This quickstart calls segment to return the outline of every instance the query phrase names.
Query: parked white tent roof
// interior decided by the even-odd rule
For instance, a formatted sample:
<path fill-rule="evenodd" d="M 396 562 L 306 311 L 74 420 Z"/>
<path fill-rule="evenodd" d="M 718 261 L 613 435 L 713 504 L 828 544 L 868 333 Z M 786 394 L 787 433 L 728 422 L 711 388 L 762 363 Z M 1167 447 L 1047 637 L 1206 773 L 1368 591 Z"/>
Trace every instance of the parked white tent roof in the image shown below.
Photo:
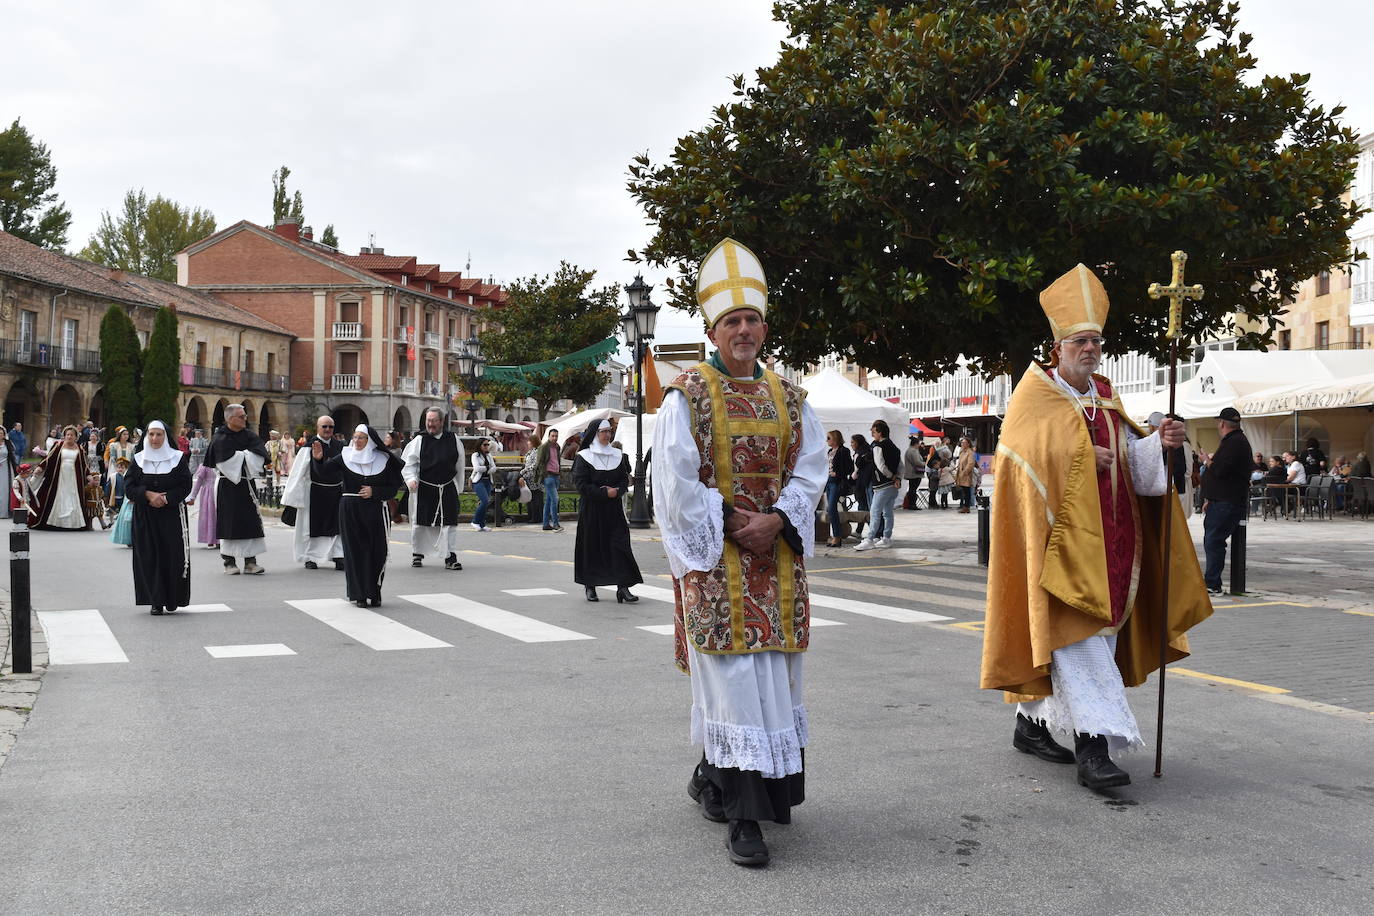
<path fill-rule="evenodd" d="M 592 408 L 561 417 L 550 424 L 550 428 L 559 430 L 560 445 L 565 445 L 572 434 L 581 435 L 589 423 L 594 419 L 609 419 L 619 417 L 623 418 L 632 415 L 625 411 L 613 408 Z"/>
<path fill-rule="evenodd" d="M 847 444 L 850 436 L 857 433 L 870 440 L 869 430 L 873 420 L 882 419 L 888 424 L 893 441 L 904 445 L 908 434 L 909 414 L 901 406 L 880 398 L 850 381 L 833 369 L 826 369 L 803 381 L 802 386 L 808 392 L 807 402 L 816 414 L 824 430 L 839 430 Z"/>
<path fill-rule="evenodd" d="M 1269 416 L 1301 411 L 1367 404 L 1374 395 L 1367 377 L 1374 374 L 1374 352 L 1359 350 L 1339 351 L 1209 351 L 1191 380 L 1180 386 L 1178 394 L 1178 414 L 1189 419 L 1216 417 L 1224 407 L 1236 407 L 1245 417 Z"/>

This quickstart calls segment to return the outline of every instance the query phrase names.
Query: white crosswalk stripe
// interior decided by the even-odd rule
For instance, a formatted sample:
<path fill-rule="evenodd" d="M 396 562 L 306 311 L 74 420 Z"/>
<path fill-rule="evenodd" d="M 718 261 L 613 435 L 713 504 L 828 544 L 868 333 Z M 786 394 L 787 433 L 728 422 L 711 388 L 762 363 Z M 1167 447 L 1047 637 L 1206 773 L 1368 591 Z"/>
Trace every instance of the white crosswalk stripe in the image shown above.
<path fill-rule="evenodd" d="M 594 639 L 594 637 L 448 593 L 418 595 L 402 595 L 402 599 L 483 628 L 528 643 Z"/>
<path fill-rule="evenodd" d="M 240 645 L 208 646 L 204 647 L 208 654 L 215 658 L 233 658 L 271 656 L 296 655 L 294 651 L 283 644 L 274 643 L 272 644 Z"/>
<path fill-rule="evenodd" d="M 232 612 L 232 608 L 225 604 L 196 604 L 177 609 L 176 613 L 217 613 Z"/>
<path fill-rule="evenodd" d="M 59 611 L 38 611 L 37 615 L 42 626 L 47 640 L 50 665 L 61 665 L 127 663 L 129 659 L 98 609 L 82 609 Z"/>
<path fill-rule="evenodd" d="M 567 592 L 561 590 L 549 588 L 528 588 L 524 589 L 503 589 L 503 593 L 518 597 L 529 597 L 554 596 L 567 594 Z"/>
<path fill-rule="evenodd" d="M 285 602 L 368 647 L 381 651 L 432 648 L 451 648 L 451 645 L 375 612 L 357 607 L 343 598 L 292 600 Z"/>

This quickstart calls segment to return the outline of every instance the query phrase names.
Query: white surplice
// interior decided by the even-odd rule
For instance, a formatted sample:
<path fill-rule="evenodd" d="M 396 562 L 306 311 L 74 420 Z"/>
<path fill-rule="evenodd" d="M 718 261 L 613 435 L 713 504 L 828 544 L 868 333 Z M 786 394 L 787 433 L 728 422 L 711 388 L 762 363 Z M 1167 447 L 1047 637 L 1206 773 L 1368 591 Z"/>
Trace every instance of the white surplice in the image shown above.
<path fill-rule="evenodd" d="M 692 691 L 691 742 L 703 745 L 707 761 L 718 767 L 760 771 L 764 778 L 779 778 L 802 771 L 801 749 L 808 743 L 806 712 L 802 697 L 803 653 L 768 651 L 736 655 L 703 654 L 690 649 Z M 709 571 L 719 563 L 724 547 L 721 493 L 701 483 L 699 452 L 691 431 L 690 407 L 684 395 L 675 389 L 666 392 L 655 426 L 652 453 L 654 511 L 673 576 L 680 577 L 691 570 Z M 800 534 L 804 557 L 814 556 L 815 510 L 827 479 L 825 433 L 809 405 L 802 406 L 802 437 L 796 465 L 775 506 Z"/>

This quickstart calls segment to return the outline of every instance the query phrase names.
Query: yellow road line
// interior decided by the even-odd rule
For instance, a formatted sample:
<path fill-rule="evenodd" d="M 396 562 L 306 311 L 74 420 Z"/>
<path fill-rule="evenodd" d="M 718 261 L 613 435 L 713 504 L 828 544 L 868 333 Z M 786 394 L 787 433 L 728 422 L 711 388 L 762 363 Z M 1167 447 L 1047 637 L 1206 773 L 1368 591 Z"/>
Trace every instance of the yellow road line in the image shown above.
<path fill-rule="evenodd" d="M 1308 608 L 1315 607 L 1314 605 L 1283 601 L 1269 601 L 1265 602 L 1241 603 L 1231 603 L 1218 605 L 1214 604 L 1214 607 L 1231 608 L 1260 607 L 1263 606 L 1286 606 Z"/>
<path fill-rule="evenodd" d="M 947 625 L 950 627 L 965 630 L 972 632 L 983 632 L 985 627 L 985 621 L 966 621 Z"/>
<path fill-rule="evenodd" d="M 550 562 L 555 564 L 573 566 L 571 565 L 575 565 L 573 561 L 561 560 L 551 560 Z"/>
<path fill-rule="evenodd" d="M 518 559 L 527 560 L 537 560 L 537 558 L 532 557 L 528 556 L 518 555 L 502 555 L 506 558 Z"/>
<path fill-rule="evenodd" d="M 1347 614 L 1371 617 L 1374 617 L 1374 611 L 1368 611 L 1349 609 L 1342 611 Z"/>
<path fill-rule="evenodd" d="M 1283 688 L 1194 671 L 1189 669 L 1171 667 L 1167 669 L 1169 673 L 1195 678 L 1269 694 L 1290 694 L 1290 690 Z"/>
<path fill-rule="evenodd" d="M 462 552 L 469 554 L 486 555 L 490 555 L 491 552 L 487 551 L 474 550 L 470 549 L 467 549 Z"/>

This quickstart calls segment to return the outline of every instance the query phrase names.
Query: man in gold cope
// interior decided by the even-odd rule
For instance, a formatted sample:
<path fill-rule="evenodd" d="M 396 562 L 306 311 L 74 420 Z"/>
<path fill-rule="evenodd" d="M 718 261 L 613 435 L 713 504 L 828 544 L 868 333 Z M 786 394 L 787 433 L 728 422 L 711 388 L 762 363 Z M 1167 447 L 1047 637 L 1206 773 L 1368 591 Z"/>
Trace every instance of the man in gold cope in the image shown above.
<path fill-rule="evenodd" d="M 1186 631 L 1212 613 L 1195 553 L 1178 501 L 1163 502 L 1166 483 L 1162 447 L 1183 444 L 1183 424 L 1168 418 L 1156 433 L 1147 436 L 1125 415 L 1108 379 L 1094 373 L 1101 363 L 1109 302 L 1103 285 L 1081 263 L 1053 283 L 1039 298 L 1054 333 L 1051 363 L 1030 365 L 1012 395 L 998 445 L 981 687 L 1006 691 L 1008 702 L 1019 702 L 1012 746 L 1051 762 L 1076 763 L 1078 783 L 1096 790 L 1130 783 L 1130 776 L 1113 762 L 1109 754 L 1144 745 L 1123 688 L 1141 684 L 1159 664 L 1158 634 L 1162 616 L 1168 614 L 1169 662 L 1188 655 Z M 1161 557 L 1162 512 L 1173 511 L 1171 556 Z M 1170 596 L 1162 595 L 1163 564 L 1170 562 Z M 1058 745 L 1053 735 L 1074 736 L 1074 752 Z"/>
<path fill-rule="evenodd" d="M 716 353 L 669 384 L 656 422 L 653 446 L 654 509 L 674 579 L 676 662 L 692 676 L 691 740 L 705 749 L 688 787 L 709 820 L 728 822 L 726 845 L 733 863 L 763 865 L 770 858 L 758 821 L 790 822 L 790 808 L 803 802 L 803 749 L 807 743 L 806 711 L 802 699 L 802 663 L 811 630 L 804 563 L 814 552 L 814 510 L 827 477 L 825 436 L 802 391 L 759 365 L 756 358 L 767 336 L 765 277 L 757 256 L 728 238 L 710 252 L 699 269 L 697 297 Z"/>

